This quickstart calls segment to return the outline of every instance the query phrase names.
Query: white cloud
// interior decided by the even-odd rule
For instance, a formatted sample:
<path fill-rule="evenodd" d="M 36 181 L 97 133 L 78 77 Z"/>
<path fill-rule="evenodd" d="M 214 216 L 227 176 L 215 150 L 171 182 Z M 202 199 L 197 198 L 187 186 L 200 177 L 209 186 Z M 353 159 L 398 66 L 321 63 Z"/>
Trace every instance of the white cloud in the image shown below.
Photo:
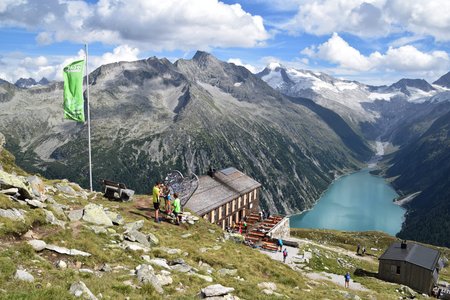
<path fill-rule="evenodd" d="M 318 46 L 312 46 L 304 49 L 301 53 L 312 58 L 318 58 L 331 63 L 335 64 L 339 67 L 351 71 L 368 71 L 381 70 L 413 72 L 418 71 L 436 71 L 445 70 L 450 67 L 450 60 L 448 54 L 443 51 L 422 52 L 410 44 L 396 48 L 390 46 L 384 55 L 379 52 L 374 52 L 367 56 L 360 53 L 360 51 L 351 46 L 335 32 L 328 41 Z"/>
<path fill-rule="evenodd" d="M 14 6 L 16 6 L 26 4 L 26 0 L 4 0 L 0 1 L 0 13 L 2 13 L 6 11 L 8 9 Z"/>
<path fill-rule="evenodd" d="M 450 1 L 441 1 L 419 0 L 409 1 L 397 0 L 305 0 L 299 7 L 296 15 L 286 23 L 277 25 L 281 28 L 293 32 L 304 32 L 319 35 L 330 34 L 334 32 L 347 32 L 362 37 L 376 37 L 387 36 L 392 33 L 401 33 L 408 32 L 414 35 L 427 35 L 442 41 L 450 41 L 450 5 Z"/>
<path fill-rule="evenodd" d="M 371 64 L 368 58 L 364 56 L 356 49 L 352 47 L 335 32 L 330 39 L 326 42 L 318 46 L 316 50 L 310 48 L 306 48 L 301 53 L 311 57 L 317 57 L 324 60 L 337 64 L 344 68 L 362 71 L 366 71 L 371 68 Z"/>
<path fill-rule="evenodd" d="M 133 1 L 119 0 L 101 0 L 94 4 L 89 4 L 83 1 L 71 1 L 43 0 L 20 4 L 13 6 L 7 4 L 0 13 L 0 27 L 17 26 L 38 32 L 37 42 L 47 44 L 53 41 L 71 41 L 81 43 L 90 42 L 100 42 L 113 45 L 126 44 L 145 50 L 206 49 L 213 47 L 252 47 L 260 45 L 270 37 L 264 26 L 262 18 L 245 12 L 239 4 L 228 5 L 216 0 L 137 0 Z"/>
<path fill-rule="evenodd" d="M 242 66 L 249 70 L 251 73 L 256 74 L 258 71 L 256 67 L 250 64 L 246 64 L 241 61 L 241 59 L 237 58 L 231 58 L 226 62 L 231 63 L 232 63 L 238 66 Z"/>
<path fill-rule="evenodd" d="M 50 80 L 62 80 L 62 71 L 65 66 L 76 60 L 83 59 L 85 58 L 85 54 L 84 49 L 80 49 L 77 55 L 68 57 L 66 56 L 41 56 L 35 57 L 25 56 L 18 53 L 14 53 L 2 57 L 0 61 L 1 68 L 0 77 L 1 78 L 13 83 L 20 78 L 33 78 L 36 80 L 40 80 L 43 76 Z M 134 61 L 140 59 L 138 58 L 140 51 L 138 48 L 131 47 L 128 45 L 120 45 L 111 52 L 107 52 L 100 56 L 95 56 L 89 55 L 89 72 L 91 72 L 98 67 L 105 64 L 121 61 Z"/>
<path fill-rule="evenodd" d="M 305 1 L 300 7 L 296 16 L 284 24 L 279 25 L 281 28 L 289 30 L 293 32 L 305 32 L 320 35 L 343 31 L 352 33 L 361 36 L 370 36 L 384 34 L 388 29 L 388 23 L 382 12 L 382 7 L 384 0 L 314 0 Z"/>

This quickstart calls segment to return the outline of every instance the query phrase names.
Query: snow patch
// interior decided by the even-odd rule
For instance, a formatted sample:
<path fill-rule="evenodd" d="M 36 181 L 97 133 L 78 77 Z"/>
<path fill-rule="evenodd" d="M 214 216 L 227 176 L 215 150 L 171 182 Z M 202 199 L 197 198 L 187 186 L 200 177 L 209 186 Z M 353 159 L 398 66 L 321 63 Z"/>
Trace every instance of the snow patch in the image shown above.
<path fill-rule="evenodd" d="M 281 66 L 281 64 L 277 62 L 271 62 L 270 64 L 269 62 L 268 69 L 269 69 L 273 71 L 274 70 L 277 68 L 280 68 Z"/>
<path fill-rule="evenodd" d="M 234 84 L 235 87 L 240 87 L 241 86 L 243 82 L 237 82 L 235 83 Z"/>

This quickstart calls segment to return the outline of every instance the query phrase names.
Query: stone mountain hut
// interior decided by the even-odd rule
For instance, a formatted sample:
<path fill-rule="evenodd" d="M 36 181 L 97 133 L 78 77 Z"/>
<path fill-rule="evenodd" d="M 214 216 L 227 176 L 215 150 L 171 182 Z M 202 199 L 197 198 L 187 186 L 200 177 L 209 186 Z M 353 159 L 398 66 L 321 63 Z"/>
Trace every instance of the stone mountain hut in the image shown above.
<path fill-rule="evenodd" d="M 422 293 L 430 294 L 431 290 L 438 280 L 438 271 L 439 273 L 438 263 L 440 255 L 440 251 L 414 243 L 408 243 L 404 242 L 394 242 L 379 258 L 379 268 L 378 272 L 379 278 L 388 281 L 406 285 L 413 289 Z"/>
<path fill-rule="evenodd" d="M 259 211 L 259 197 L 261 184 L 233 167 L 217 171 L 210 171 L 207 175 L 199 177 L 198 188 L 184 206 L 206 220 L 221 226 L 223 230 L 228 226 L 238 222 L 245 216 L 254 211 Z"/>

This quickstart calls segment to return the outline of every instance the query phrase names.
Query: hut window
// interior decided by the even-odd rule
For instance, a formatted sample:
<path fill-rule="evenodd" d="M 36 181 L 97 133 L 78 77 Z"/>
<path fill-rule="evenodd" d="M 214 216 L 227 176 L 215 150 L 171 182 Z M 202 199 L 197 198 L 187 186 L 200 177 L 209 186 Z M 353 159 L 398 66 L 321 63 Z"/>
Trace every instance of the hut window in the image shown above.
<path fill-rule="evenodd" d="M 396 266 L 396 274 L 400 274 L 400 266 Z"/>

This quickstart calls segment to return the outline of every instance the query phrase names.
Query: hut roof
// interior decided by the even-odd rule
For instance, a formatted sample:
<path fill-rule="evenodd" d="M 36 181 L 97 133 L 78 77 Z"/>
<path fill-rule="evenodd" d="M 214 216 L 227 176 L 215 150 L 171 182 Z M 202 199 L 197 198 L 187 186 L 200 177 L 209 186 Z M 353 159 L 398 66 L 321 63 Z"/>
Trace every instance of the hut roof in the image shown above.
<path fill-rule="evenodd" d="M 402 248 L 400 242 L 395 242 L 380 256 L 379 260 L 388 260 L 405 261 L 432 271 L 435 269 L 440 255 L 440 251 L 430 248 L 426 247 L 422 245 L 414 243 L 407 243 L 406 248 Z"/>
<path fill-rule="evenodd" d="M 261 184 L 256 181 L 235 168 L 231 167 L 215 172 L 212 177 L 207 175 L 199 177 L 199 183 L 198 188 L 186 204 L 185 207 L 190 209 L 196 213 L 202 215 L 240 196 L 261 186 Z"/>

